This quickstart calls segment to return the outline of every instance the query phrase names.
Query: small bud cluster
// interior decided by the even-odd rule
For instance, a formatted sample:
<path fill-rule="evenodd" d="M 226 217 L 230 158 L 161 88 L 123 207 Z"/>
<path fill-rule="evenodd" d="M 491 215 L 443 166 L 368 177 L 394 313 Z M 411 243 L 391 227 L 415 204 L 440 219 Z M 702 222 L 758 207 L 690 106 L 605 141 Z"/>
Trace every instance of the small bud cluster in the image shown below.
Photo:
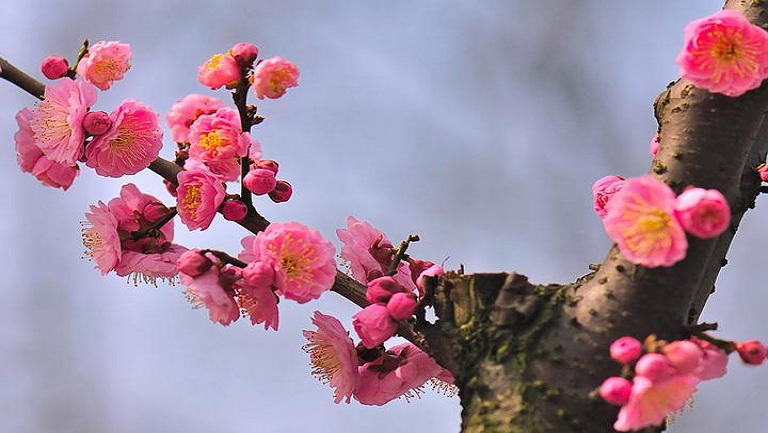
<path fill-rule="evenodd" d="M 618 176 L 606 176 L 595 182 L 592 187 L 594 209 L 601 218 L 609 237 L 616 242 L 620 252 L 632 263 L 650 267 L 671 266 L 683 259 L 687 253 L 688 243 L 685 233 L 704 239 L 716 237 L 723 233 L 730 224 L 730 207 L 723 194 L 716 190 L 690 187 L 677 196 L 669 186 L 649 175 L 626 180 Z"/>
<path fill-rule="evenodd" d="M 760 365 L 766 359 L 766 347 L 758 340 L 748 340 L 740 343 L 718 340 L 704 334 L 686 340 L 662 341 L 650 336 L 643 343 L 632 337 L 626 336 L 613 341 L 609 351 L 612 359 L 623 365 L 623 376 L 610 377 L 603 382 L 598 391 L 599 395 L 610 404 L 622 406 L 613 428 L 618 431 L 632 431 L 662 424 L 669 414 L 682 410 L 700 382 L 721 377 L 726 373 L 729 352 L 736 351 L 746 364 Z"/>

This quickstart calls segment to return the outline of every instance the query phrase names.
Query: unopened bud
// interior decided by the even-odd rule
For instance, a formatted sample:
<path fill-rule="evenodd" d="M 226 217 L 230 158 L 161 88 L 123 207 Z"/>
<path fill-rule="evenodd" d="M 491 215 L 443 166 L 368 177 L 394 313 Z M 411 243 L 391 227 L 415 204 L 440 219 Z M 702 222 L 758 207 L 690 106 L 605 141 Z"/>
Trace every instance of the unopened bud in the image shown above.
<path fill-rule="evenodd" d="M 250 262 L 242 271 L 242 276 L 248 286 L 259 287 L 268 287 L 273 284 L 275 275 L 273 267 L 262 261 Z"/>
<path fill-rule="evenodd" d="M 237 222 L 242 220 L 246 216 L 248 212 L 248 208 L 242 201 L 238 200 L 227 200 L 222 204 L 221 211 L 224 218 L 228 220 Z"/>
<path fill-rule="evenodd" d="M 642 353 L 642 343 L 634 337 L 625 336 L 614 341 L 609 348 L 611 358 L 620 363 L 627 364 L 639 358 Z"/>
<path fill-rule="evenodd" d="M 242 181 L 244 186 L 255 195 L 263 195 L 271 192 L 276 187 L 277 183 L 274 172 L 266 169 L 256 168 L 252 167 Z"/>
<path fill-rule="evenodd" d="M 662 352 L 676 369 L 680 373 L 686 374 L 691 372 L 697 368 L 702 360 L 703 356 L 703 351 L 697 344 L 687 340 L 679 340 L 663 345 Z"/>
<path fill-rule="evenodd" d="M 256 59 L 258 55 L 258 47 L 252 44 L 248 43 L 241 42 L 236 44 L 229 50 L 230 54 L 238 63 L 242 67 L 247 67 L 251 66 Z"/>
<path fill-rule="evenodd" d="M 758 365 L 762 364 L 768 354 L 765 346 L 759 340 L 747 340 L 742 342 L 736 343 L 736 350 L 743 361 L 748 364 L 754 365 Z"/>
<path fill-rule="evenodd" d="M 262 160 L 257 160 L 253 163 L 252 167 L 256 168 L 265 169 L 271 170 L 276 176 L 278 172 L 279 165 L 276 161 L 269 159 L 260 159 Z"/>
<path fill-rule="evenodd" d="M 44 59 L 41 63 L 41 71 L 45 77 L 51 80 L 59 79 L 66 76 L 69 68 L 68 61 L 64 58 L 59 56 L 51 55 Z"/>
<path fill-rule="evenodd" d="M 284 202 L 289 200 L 292 194 L 292 188 L 290 184 L 286 181 L 282 180 L 278 180 L 274 189 L 269 192 L 269 196 L 275 203 L 279 203 Z"/>
<path fill-rule="evenodd" d="M 387 304 L 387 310 L 392 318 L 399 321 L 408 320 L 413 314 L 418 304 L 415 295 L 412 293 L 407 293 L 401 292 L 399 293 L 395 293 L 389 300 Z"/>
<path fill-rule="evenodd" d="M 366 291 L 366 297 L 369 302 L 373 304 L 376 303 L 387 303 L 394 293 L 405 292 L 408 291 L 391 276 L 383 276 L 372 280 L 368 283 Z"/>
<path fill-rule="evenodd" d="M 196 277 L 202 274 L 211 268 L 213 262 L 202 254 L 199 250 L 192 249 L 184 252 L 177 260 L 176 264 L 178 271 L 192 277 Z"/>
<path fill-rule="evenodd" d="M 107 132 L 112 127 L 112 121 L 108 113 L 101 111 L 93 111 L 86 114 L 83 119 L 83 128 L 85 132 L 94 136 L 99 136 Z"/>
<path fill-rule="evenodd" d="M 159 202 L 150 202 L 143 207 L 142 214 L 146 220 L 151 222 L 155 222 L 159 221 L 168 215 L 169 209 L 163 204 Z"/>
<path fill-rule="evenodd" d="M 610 377 L 605 380 L 600 387 L 599 392 L 600 396 L 607 402 L 614 405 L 622 405 L 628 401 L 631 393 L 632 383 L 625 378 L 613 376 L 615 377 Z"/>

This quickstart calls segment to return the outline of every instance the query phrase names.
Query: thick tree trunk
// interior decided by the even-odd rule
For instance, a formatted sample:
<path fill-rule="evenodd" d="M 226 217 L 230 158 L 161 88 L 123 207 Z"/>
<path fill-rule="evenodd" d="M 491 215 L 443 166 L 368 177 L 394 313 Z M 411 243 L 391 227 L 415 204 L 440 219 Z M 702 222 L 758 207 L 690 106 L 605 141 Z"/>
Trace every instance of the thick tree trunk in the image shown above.
<path fill-rule="evenodd" d="M 413 328 L 424 337 L 423 345 L 456 376 L 462 404 L 462 432 L 581 433 L 610 432 L 618 410 L 601 401 L 594 392 L 605 378 L 619 373 L 620 367 L 608 357 L 608 347 L 614 339 L 627 335 L 643 339 L 651 333 L 668 340 L 682 336 L 683 326 L 695 323 L 707 299 L 743 214 L 752 207 L 761 185 L 755 167 L 764 160 L 768 149 L 766 111 L 768 107 L 768 85 L 734 99 L 697 89 L 687 82 L 679 80 L 660 94 L 655 104 L 661 147 L 650 172 L 679 192 L 688 185 L 719 189 L 729 201 L 733 214 L 732 228 L 717 239 L 702 240 L 690 237 L 687 257 L 673 267 L 651 269 L 629 263 L 613 247 L 597 270 L 568 285 L 533 285 L 520 274 L 450 274 L 429 283 L 427 295 L 431 296 L 439 320 L 433 324 L 420 319 Z M 768 6 L 765 1 L 729 1 L 725 7 L 739 10 L 755 23 L 768 29 Z"/>

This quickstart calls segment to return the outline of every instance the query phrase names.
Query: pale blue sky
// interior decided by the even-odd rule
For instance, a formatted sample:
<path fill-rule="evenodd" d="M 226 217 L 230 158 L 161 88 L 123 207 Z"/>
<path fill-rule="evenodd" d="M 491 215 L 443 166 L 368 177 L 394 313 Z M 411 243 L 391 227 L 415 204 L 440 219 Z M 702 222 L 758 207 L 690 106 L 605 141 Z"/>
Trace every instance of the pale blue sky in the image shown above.
<path fill-rule="evenodd" d="M 134 66 L 124 81 L 100 96 L 97 107 L 108 111 L 124 98 L 137 98 L 164 114 L 180 96 L 207 91 L 196 82 L 195 68 L 209 56 L 241 41 L 256 43 L 264 56 L 280 55 L 300 65 L 300 85 L 281 100 L 258 104 L 267 121 L 253 131 L 267 155 L 281 162 L 281 174 L 295 185 L 295 197 L 281 206 L 261 201 L 263 213 L 273 221 L 297 220 L 321 230 L 329 239 L 350 213 L 381 228 L 395 241 L 414 231 L 423 237 L 412 254 L 455 267 L 463 263 L 468 272 L 516 270 L 539 282 L 567 282 L 587 272 L 587 264 L 600 261 L 610 245 L 590 207 L 589 185 L 604 174 L 640 175 L 650 166 L 647 145 L 655 130 L 651 104 L 658 92 L 677 75 L 674 61 L 686 22 L 718 10 L 719 2 L 503 1 L 265 1 L 202 2 L 7 0 L 0 16 L 0 56 L 37 75 L 38 61 L 52 53 L 73 57 L 82 39 L 124 41 L 134 46 Z M 241 322 L 226 328 L 210 323 L 204 311 L 191 309 L 178 287 L 134 287 L 117 277 L 101 277 L 82 256 L 78 224 L 90 203 L 114 197 L 125 180 L 167 199 L 160 184 L 150 173 L 109 181 L 85 170 L 69 193 L 44 188 L 16 167 L 13 153 L 14 113 L 34 101 L 18 89 L 0 82 L 0 134 L 8 145 L 1 158 L 0 229 L 1 256 L 9 269 L 0 290 L 0 430 L 24 433 L 59 432 L 389 432 L 394 424 L 432 433 L 458 431 L 459 401 L 428 393 L 419 401 L 397 401 L 382 408 L 332 403 L 332 390 L 311 378 L 300 330 L 309 328 L 311 311 L 319 309 L 349 324 L 353 306 L 333 293 L 310 305 L 281 302 L 281 329 L 276 334 Z M 720 322 L 723 337 L 768 339 L 764 318 L 768 298 L 761 293 L 766 276 L 758 252 L 768 239 L 768 212 L 760 206 L 746 218 L 705 319 Z M 765 430 L 768 425 L 759 409 L 766 371 L 734 364 L 725 379 L 703 385 L 694 405 L 673 428 L 674 432 Z M 208 232 L 189 234 L 177 225 L 178 240 L 185 245 L 238 251 L 242 229 L 217 220 Z"/>

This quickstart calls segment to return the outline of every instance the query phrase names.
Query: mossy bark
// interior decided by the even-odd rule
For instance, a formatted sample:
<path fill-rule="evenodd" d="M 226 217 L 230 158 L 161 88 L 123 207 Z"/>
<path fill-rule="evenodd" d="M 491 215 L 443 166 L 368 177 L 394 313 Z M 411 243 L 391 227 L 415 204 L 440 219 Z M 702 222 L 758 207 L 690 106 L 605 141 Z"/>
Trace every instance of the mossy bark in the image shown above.
<path fill-rule="evenodd" d="M 643 339 L 652 333 L 665 340 L 683 337 L 685 326 L 695 323 L 711 291 L 743 214 L 753 206 L 762 184 L 754 168 L 765 160 L 768 143 L 768 84 L 735 98 L 706 92 L 681 79 L 662 91 L 654 105 L 661 146 L 649 172 L 679 192 L 690 185 L 721 190 L 732 208 L 732 227 L 716 239 L 690 238 L 686 258 L 672 267 L 651 269 L 627 262 L 614 246 L 602 264 L 593 272 L 568 285 L 533 285 L 522 274 L 449 274 L 428 282 L 427 299 L 433 303 L 439 320 L 434 325 L 418 319 L 412 330 L 423 338 L 421 344 L 455 375 L 462 403 L 462 432 L 581 433 L 611 432 L 618 411 L 596 397 L 595 391 L 606 377 L 620 373 L 620 366 L 608 357 L 608 345 L 617 338 L 628 335 Z M 761 28 L 768 28 L 768 4 L 761 0 L 728 1 L 725 7 L 739 10 Z M 646 431 L 662 431 L 662 427 Z"/>

